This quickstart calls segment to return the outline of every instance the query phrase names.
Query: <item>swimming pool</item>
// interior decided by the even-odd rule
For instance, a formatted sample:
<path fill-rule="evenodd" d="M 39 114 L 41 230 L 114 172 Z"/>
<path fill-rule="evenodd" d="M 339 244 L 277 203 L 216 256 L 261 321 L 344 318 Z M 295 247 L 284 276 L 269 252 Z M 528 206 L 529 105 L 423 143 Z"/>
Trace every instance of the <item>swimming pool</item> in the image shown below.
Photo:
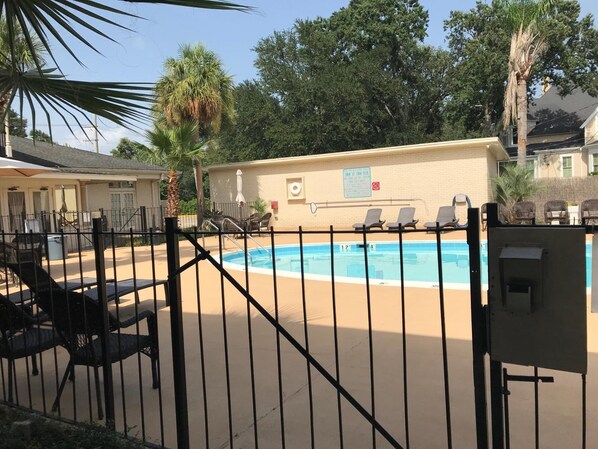
<path fill-rule="evenodd" d="M 437 286 L 439 282 L 436 241 L 413 241 L 403 243 L 403 258 L 405 285 L 425 287 Z M 400 261 L 399 244 L 395 242 L 369 242 L 367 251 L 369 280 L 372 284 L 385 285 L 400 285 Z M 442 242 L 442 261 L 443 279 L 446 289 L 469 289 L 469 263 L 467 243 L 462 241 Z M 334 244 L 334 273 L 336 281 L 345 282 L 364 283 L 366 275 L 363 244 L 352 242 Z M 303 247 L 304 269 L 307 279 L 330 280 L 331 268 L 330 244 L 310 244 Z M 301 270 L 301 260 L 299 245 L 276 246 L 275 257 L 277 275 L 299 277 Z M 262 249 L 256 248 L 249 251 L 248 264 L 251 271 L 268 273 L 272 271 L 272 257 Z M 245 269 L 245 259 L 242 251 L 223 254 L 223 260 L 228 267 L 235 269 Z M 486 243 L 482 243 L 481 253 L 482 265 L 482 283 L 487 284 L 487 252 Z M 586 244 L 586 266 L 587 284 L 589 287 L 591 276 L 591 244 Z"/>

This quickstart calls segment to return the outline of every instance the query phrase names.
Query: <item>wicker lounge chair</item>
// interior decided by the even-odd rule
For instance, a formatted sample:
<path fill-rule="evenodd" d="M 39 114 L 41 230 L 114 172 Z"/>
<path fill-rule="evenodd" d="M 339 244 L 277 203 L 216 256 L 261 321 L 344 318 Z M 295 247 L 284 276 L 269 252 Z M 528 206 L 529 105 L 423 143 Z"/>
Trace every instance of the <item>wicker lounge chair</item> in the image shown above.
<path fill-rule="evenodd" d="M 99 379 L 99 367 L 103 365 L 101 339 L 103 315 L 99 304 L 82 293 L 78 292 L 68 292 L 64 290 L 48 290 L 38 292 L 37 299 L 38 306 L 51 317 L 55 329 L 60 338 L 60 342 L 67 350 L 69 354 L 69 361 L 58 390 L 52 409 L 54 412 L 58 409 L 60 398 L 68 378 L 74 376 L 75 366 L 91 366 L 94 371 L 96 393 L 99 419 L 103 419 L 103 410 Z M 159 380 L 157 372 L 158 348 L 156 315 L 151 311 L 146 310 L 126 320 L 118 321 L 116 317 L 110 313 L 108 317 L 109 332 L 108 337 L 110 353 L 110 359 L 112 363 L 119 362 L 140 352 L 150 357 L 153 385 L 154 389 L 159 387 Z M 140 324 L 144 319 L 147 323 L 148 335 L 128 334 L 119 330 Z"/>
<path fill-rule="evenodd" d="M 385 220 L 380 220 L 382 209 L 378 208 L 372 208 L 367 211 L 366 217 L 363 223 L 357 223 L 353 224 L 353 228 L 357 231 L 363 230 L 365 226 L 365 230 L 370 230 L 375 227 L 382 229 L 382 226 L 385 222 Z"/>
<path fill-rule="evenodd" d="M 265 214 L 259 219 L 258 225 L 258 229 L 257 229 L 260 234 L 262 230 L 268 231 L 269 229 L 269 223 L 271 219 L 272 215 L 273 214 L 269 212 Z"/>
<path fill-rule="evenodd" d="M 60 339 L 51 328 L 40 326 L 40 321 L 26 313 L 24 309 L 16 305 L 0 293 L 0 357 L 8 360 L 8 400 L 12 403 L 13 391 L 14 361 L 20 358 L 31 357 L 32 363 L 32 374 L 37 376 L 38 372 L 36 354 L 52 348 L 60 343 Z"/>
<path fill-rule="evenodd" d="M 423 225 L 429 230 L 432 230 L 446 228 L 454 228 L 458 226 L 458 220 L 455 214 L 455 206 L 440 206 L 437 216 L 436 221 L 432 222 L 428 222 Z"/>
<path fill-rule="evenodd" d="M 546 224 L 551 224 L 556 221 L 560 224 L 569 224 L 569 219 L 568 206 L 566 201 L 560 200 L 553 200 L 545 203 L 544 208 L 544 219 Z"/>
<path fill-rule="evenodd" d="M 580 206 L 580 218 L 583 224 L 598 224 L 598 199 L 589 199 L 583 201 Z"/>
<path fill-rule="evenodd" d="M 532 224 L 535 222 L 536 214 L 536 207 L 534 202 L 528 201 L 523 201 L 515 203 L 513 207 L 513 222 L 517 224 Z"/>
<path fill-rule="evenodd" d="M 482 231 L 486 230 L 488 218 L 487 213 L 487 208 L 489 203 L 485 203 L 481 205 L 480 214 L 482 228 Z M 500 222 L 508 222 L 508 218 L 509 212 L 505 205 L 497 203 L 498 207 L 498 218 Z"/>
<path fill-rule="evenodd" d="M 414 219 L 415 207 L 404 207 L 400 209 L 398 217 L 396 222 L 387 223 L 387 228 L 390 230 L 396 230 L 400 228 L 403 229 L 409 227 L 416 229 L 416 224 L 420 220 Z"/>

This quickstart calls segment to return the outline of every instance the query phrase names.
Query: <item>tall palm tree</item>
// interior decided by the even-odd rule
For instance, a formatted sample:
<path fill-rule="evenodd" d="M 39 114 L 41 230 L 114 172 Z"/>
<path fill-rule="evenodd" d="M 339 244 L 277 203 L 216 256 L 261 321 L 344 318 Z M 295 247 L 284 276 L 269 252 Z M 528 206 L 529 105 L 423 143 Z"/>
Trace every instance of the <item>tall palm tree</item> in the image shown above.
<path fill-rule="evenodd" d="M 156 84 L 156 112 L 162 115 L 168 124 L 195 123 L 198 131 L 197 140 L 204 141 L 219 132 L 223 120 L 232 119 L 234 112 L 232 77 L 226 74 L 218 57 L 202 45 L 198 44 L 193 46 L 185 45 L 180 48 L 178 58 L 168 58 L 164 64 L 165 72 Z M 196 182 L 198 206 L 198 227 L 203 223 L 204 202 L 201 159 L 199 155 L 194 160 L 194 166 Z"/>
<path fill-rule="evenodd" d="M 55 111 L 67 124 L 67 116 L 79 122 L 81 112 L 88 122 L 89 118 L 85 113 L 95 114 L 121 125 L 130 125 L 145 117 L 145 104 L 151 100 L 151 88 L 142 84 L 113 82 L 94 83 L 67 79 L 60 70 L 49 42 L 54 40 L 58 46 L 62 46 L 75 60 L 82 62 L 69 44 L 69 38 L 82 43 L 93 51 L 97 51 L 92 41 L 88 39 L 89 33 L 110 40 L 110 33 L 104 27 L 127 28 L 117 20 L 137 17 L 125 11 L 97 1 L 83 0 L 0 0 L 0 18 L 4 18 L 8 24 L 7 32 L 10 64 L 0 68 L 0 97 L 8 97 L 10 102 L 16 97 L 32 110 L 32 124 L 35 129 L 35 110 L 41 108 L 49 120 L 49 111 Z M 252 8 L 225 0 L 119 0 L 125 3 L 144 3 L 172 5 L 211 9 L 248 11 Z M 37 62 L 33 69 L 18 65 L 18 44 L 21 31 L 32 55 Z M 42 46 L 57 68 L 45 68 L 39 58 L 40 50 L 34 43 L 34 36 L 38 36 Z"/>
<path fill-rule="evenodd" d="M 168 177 L 167 202 L 167 212 L 168 216 L 178 216 L 180 209 L 180 201 L 179 180 L 177 171 L 183 164 L 192 160 L 202 149 L 202 145 L 197 142 L 197 125 L 190 123 L 183 123 L 183 124 L 171 127 L 157 125 L 153 131 L 148 132 L 148 137 L 151 147 L 147 160 L 160 165 L 164 165 L 169 168 Z"/>
<path fill-rule="evenodd" d="M 546 35 L 541 31 L 541 21 L 550 14 L 554 6 L 554 0 L 495 0 L 495 4 L 503 15 L 506 23 L 512 33 L 508 67 L 509 71 L 504 100 L 504 114 L 503 121 L 505 129 L 513 122 L 517 123 L 518 143 L 518 149 L 517 164 L 523 167 L 526 163 L 527 141 L 528 82 L 532 76 L 534 64 L 538 61 L 547 49 Z"/>

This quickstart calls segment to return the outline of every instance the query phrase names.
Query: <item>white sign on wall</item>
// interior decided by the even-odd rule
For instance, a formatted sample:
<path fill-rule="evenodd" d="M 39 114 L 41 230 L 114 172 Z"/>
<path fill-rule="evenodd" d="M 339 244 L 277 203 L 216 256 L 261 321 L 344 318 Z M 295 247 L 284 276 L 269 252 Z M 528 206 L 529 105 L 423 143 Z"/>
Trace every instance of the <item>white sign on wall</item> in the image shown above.
<path fill-rule="evenodd" d="M 367 198 L 371 197 L 371 171 L 370 167 L 357 167 L 355 168 L 351 168 L 343 169 L 343 189 L 345 198 Z"/>

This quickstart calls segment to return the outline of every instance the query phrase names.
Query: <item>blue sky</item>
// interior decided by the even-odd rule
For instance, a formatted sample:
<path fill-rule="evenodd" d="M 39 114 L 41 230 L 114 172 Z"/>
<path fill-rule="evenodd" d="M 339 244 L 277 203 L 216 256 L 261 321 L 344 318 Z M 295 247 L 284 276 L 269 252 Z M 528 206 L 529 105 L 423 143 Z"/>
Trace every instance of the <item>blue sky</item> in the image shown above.
<path fill-rule="evenodd" d="M 257 76 L 253 64 L 255 57 L 253 49 L 260 39 L 269 36 L 273 31 L 291 28 L 296 19 L 312 19 L 320 16 L 327 17 L 333 12 L 348 5 L 349 0 L 251 0 L 246 2 L 257 9 L 251 13 L 198 10 L 183 8 L 138 4 L 109 0 L 108 2 L 130 13 L 143 17 L 143 19 L 131 18 L 118 20 L 133 31 L 104 27 L 116 42 L 103 41 L 93 36 L 94 43 L 102 54 L 96 54 L 83 46 L 70 41 L 78 56 L 86 64 L 83 68 L 56 45 L 55 55 L 65 73 L 72 79 L 100 81 L 153 82 L 160 76 L 164 60 L 177 54 L 180 44 L 200 42 L 220 56 L 226 70 L 237 83 Z M 428 36 L 425 43 L 437 46 L 444 46 L 443 20 L 447 19 L 451 10 L 464 10 L 472 8 L 476 0 L 419 0 L 429 13 Z M 116 146 L 121 137 L 143 140 L 142 136 L 109 122 L 100 122 L 99 127 L 105 139 L 100 138 L 100 151 L 107 153 Z M 79 131 L 74 138 L 63 124 L 53 119 L 53 133 L 56 141 L 80 148 L 92 150 L 94 146 L 85 140 Z M 591 13 L 598 17 L 598 0 L 580 0 L 583 14 Z M 45 131 L 45 118 L 37 116 L 38 128 Z"/>

